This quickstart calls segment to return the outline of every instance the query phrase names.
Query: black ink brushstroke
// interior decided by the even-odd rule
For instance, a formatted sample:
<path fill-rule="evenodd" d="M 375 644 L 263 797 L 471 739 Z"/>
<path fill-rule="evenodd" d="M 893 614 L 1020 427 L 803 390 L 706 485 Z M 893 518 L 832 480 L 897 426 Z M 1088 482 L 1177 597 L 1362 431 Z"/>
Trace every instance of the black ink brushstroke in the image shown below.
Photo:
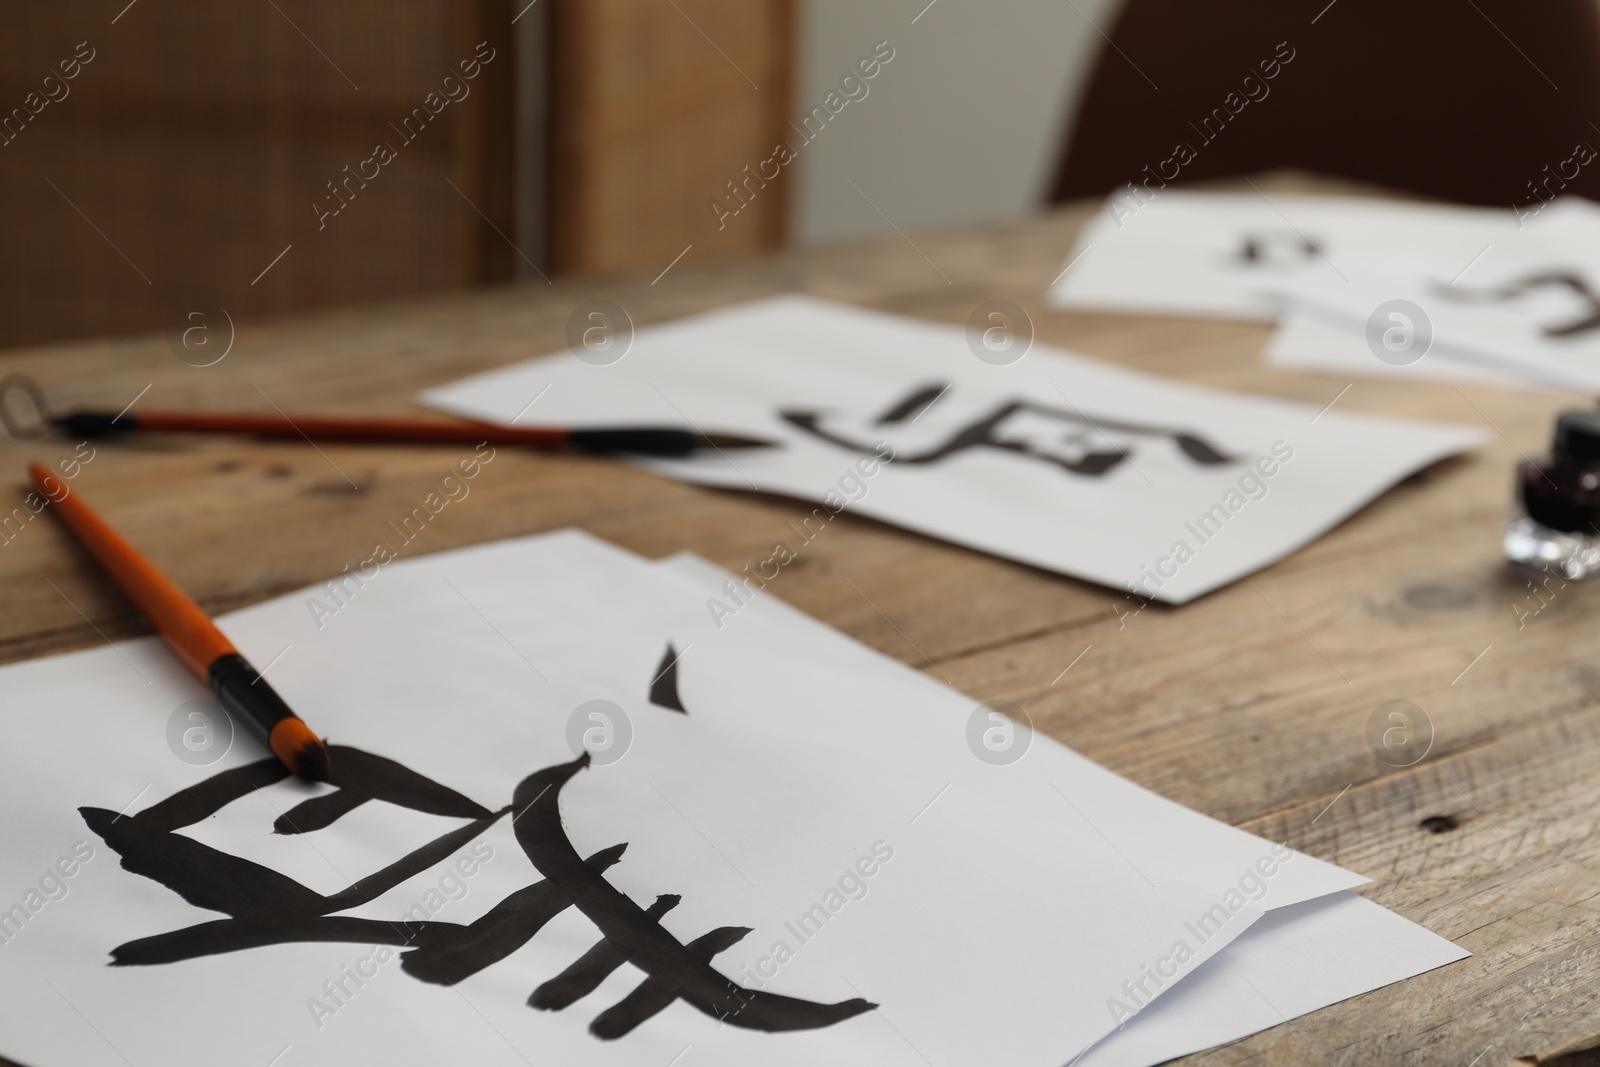
<path fill-rule="evenodd" d="M 587 752 L 576 760 L 539 771 L 523 780 L 514 791 L 513 805 L 519 813 L 513 824 L 514 835 L 531 862 L 546 878 L 572 888 L 575 906 L 599 928 L 607 941 L 628 961 L 648 974 L 649 993 L 622 1014 L 608 1017 L 604 1028 L 591 1023 L 590 1032 L 603 1039 L 619 1036 L 677 998 L 702 1012 L 739 1027 L 774 1032 L 828 1026 L 877 1007 L 861 998 L 833 1004 L 822 1004 L 739 987 L 719 974 L 711 965 L 672 936 L 633 901 L 597 873 L 588 870 L 564 832 L 560 819 L 559 798 L 562 787 L 591 761 Z M 671 990 L 672 998 L 660 1003 L 661 990 Z"/>
<path fill-rule="evenodd" d="M 415 850 L 399 860 L 353 883 L 344 890 L 324 898 L 322 915 L 342 911 L 370 902 L 394 887 L 446 859 L 488 830 L 502 816 L 511 810 L 508 806 L 444 834 Z"/>
<path fill-rule="evenodd" d="M 1235 458 L 1220 452 L 1200 437 L 1184 432 L 1172 433 L 1172 438 L 1182 451 L 1197 463 L 1203 465 L 1218 465 L 1234 462 Z"/>
<path fill-rule="evenodd" d="M 1291 236 L 1286 230 L 1272 233 L 1258 234 L 1245 233 L 1242 237 L 1242 244 L 1237 256 L 1240 260 L 1253 265 L 1298 259 L 1310 259 L 1323 253 L 1315 241 L 1296 233 Z M 1284 253 L 1281 257 L 1274 253 L 1276 249 Z"/>
<path fill-rule="evenodd" d="M 338 789 L 330 793 L 303 801 L 282 814 L 273 823 L 273 833 L 283 835 L 303 834 L 326 828 L 365 803 L 372 798 L 354 789 Z"/>
<path fill-rule="evenodd" d="M 127 942 L 112 950 L 112 966 L 140 966 L 168 964 L 214 955 L 279 944 L 309 942 L 341 942 L 403 946 L 411 944 L 421 935 L 423 927 L 438 924 L 328 916 L 282 922 L 261 922 L 232 919 L 222 919 Z"/>
<path fill-rule="evenodd" d="M 119 817 L 117 812 L 85 806 L 79 810 L 87 825 L 121 856 L 122 868 L 166 885 L 191 905 L 241 918 L 269 922 L 277 916 L 318 915 L 324 898 L 300 883 L 268 867 L 219 850 L 184 835 L 144 823 L 141 815 Z"/>
<path fill-rule="evenodd" d="M 933 384 L 911 392 L 908 396 L 892 406 L 877 418 L 876 423 L 881 426 L 895 424 L 909 419 L 913 420 L 920 415 L 951 388 L 951 382 Z"/>
<path fill-rule="evenodd" d="M 669 642 L 649 689 L 649 699 L 652 704 L 682 713 L 688 714 L 679 694 L 677 669 L 679 656 L 673 645 Z"/>
<path fill-rule="evenodd" d="M 561 1010 L 597 989 L 602 982 L 627 961 L 623 954 L 607 939 L 603 938 L 560 974 L 537 987 L 527 1000 L 529 1006 L 543 1010 Z M 653 920 L 658 920 L 679 903 L 681 898 L 675 894 L 661 894 L 645 912 Z"/>
<path fill-rule="evenodd" d="M 512 893 L 477 921 L 445 937 L 424 936 L 419 938 L 416 948 L 403 954 L 401 962 L 403 970 L 420 980 L 434 984 L 452 985 L 505 958 L 528 942 L 544 925 L 572 904 L 571 894 L 547 879 Z M 586 867 L 598 874 L 618 862 L 626 848 L 626 843 L 602 850 L 584 861 Z"/>
<path fill-rule="evenodd" d="M 172 796 L 145 809 L 135 816 L 141 826 L 153 832 L 167 832 L 195 824 L 209 817 L 233 801 L 289 777 L 290 772 L 284 764 L 273 756 L 254 763 L 224 771 L 180 791 Z"/>
<path fill-rule="evenodd" d="M 1600 327 L 1600 295 L 1595 292 L 1583 275 L 1576 271 L 1558 269 L 1534 273 L 1496 286 L 1476 288 L 1434 282 L 1434 290 L 1439 296 L 1461 302 L 1504 302 L 1523 295 L 1532 290 L 1545 287 L 1565 288 L 1587 304 L 1587 312 L 1567 323 L 1541 326 L 1541 331 L 1546 337 L 1563 338 L 1590 332 Z"/>
<path fill-rule="evenodd" d="M 620 1001 L 597 1016 L 590 1025 L 591 1032 L 606 1041 L 620 1038 L 667 1007 L 682 994 L 682 981 L 675 973 L 651 975 Z M 721 927 L 684 945 L 685 954 L 693 959 L 707 964 L 717 954 L 734 945 L 751 931 L 746 927 Z M 725 986 L 725 991 L 741 1002 L 741 1006 L 728 1012 L 711 1012 L 725 1022 L 743 1007 L 738 992 Z"/>
<path fill-rule="evenodd" d="M 382 800 L 423 813 L 449 817 L 479 819 L 489 815 L 488 810 L 456 791 L 423 776 L 396 761 L 345 746 L 329 745 L 330 758 L 338 760 L 333 783 L 337 791 L 301 802 L 274 822 L 274 831 L 281 834 L 305 833 L 324 828 L 361 804 L 371 800 Z"/>
<path fill-rule="evenodd" d="M 916 466 L 935 463 L 968 449 L 984 447 L 1017 454 L 1056 465 L 1073 474 L 1095 477 L 1104 475 L 1127 459 L 1127 453 L 1122 449 L 1089 451 L 1076 460 L 1037 449 L 1026 442 L 1001 437 L 1002 425 L 1015 414 L 1026 413 L 1081 426 L 1100 434 L 1107 430 L 1139 436 L 1170 438 L 1184 455 L 1199 465 L 1210 466 L 1237 462 L 1237 457 L 1229 456 L 1195 433 L 1120 420 L 1091 418 L 1080 413 L 1025 400 L 1011 400 L 997 405 L 994 409 L 957 430 L 943 442 L 917 454 L 895 454 L 892 463 Z M 862 443 L 824 427 L 822 413 L 814 411 L 783 410 L 777 414 L 792 425 L 828 443 L 863 455 L 882 456 L 879 447 Z M 914 393 L 891 409 L 891 414 L 920 402 L 926 407 L 929 386 Z"/>

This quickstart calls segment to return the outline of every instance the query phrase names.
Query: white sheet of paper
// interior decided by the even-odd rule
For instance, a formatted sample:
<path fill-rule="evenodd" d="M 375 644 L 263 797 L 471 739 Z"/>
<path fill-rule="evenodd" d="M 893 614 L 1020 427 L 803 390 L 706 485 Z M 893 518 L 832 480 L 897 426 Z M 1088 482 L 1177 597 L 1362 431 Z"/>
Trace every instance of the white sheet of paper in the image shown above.
<path fill-rule="evenodd" d="M 1454 365 L 1513 376 L 1537 388 L 1590 392 L 1600 389 L 1600 300 L 1592 300 L 1563 284 L 1539 285 L 1505 301 L 1487 301 L 1480 294 L 1500 288 L 1517 289 L 1520 280 L 1546 275 L 1594 280 L 1600 295 L 1600 253 L 1589 268 L 1525 247 L 1518 252 L 1472 268 L 1477 285 L 1445 286 L 1424 275 L 1405 275 L 1374 270 L 1339 288 L 1298 283 L 1282 285 L 1278 292 L 1298 314 L 1323 320 L 1365 345 L 1365 329 L 1374 310 L 1394 300 L 1406 300 L 1424 312 L 1433 344 L 1417 362 L 1397 368 L 1404 372 L 1431 364 L 1423 374 L 1440 373 Z M 1390 320 L 1395 327 L 1417 330 L 1413 312 L 1400 310 L 1403 320 Z M 1551 330 L 1577 329 L 1569 335 L 1551 336 Z M 1599 224 L 1586 230 L 1600 243 Z"/>
<path fill-rule="evenodd" d="M 1449 941 L 1365 899 L 1347 892 L 1329 892 L 1349 872 L 1298 853 L 1291 862 L 1277 865 L 1264 897 L 1251 903 L 1269 914 L 1171 992 L 1152 1003 L 1074 1064 L 1084 1067 L 1143 1067 L 1236 1039 L 1295 1017 L 1471 955 Z M 987 776 L 964 775 L 959 755 L 941 762 L 935 750 L 916 755 L 918 765 L 949 767 L 948 775 L 1008 803 L 1029 803 L 1023 779 L 1043 776 L 1054 782 L 1094 782 L 1073 804 L 1086 808 L 1098 797 L 1092 818 L 1109 842 L 1136 864 L 1154 870 L 1169 862 L 1192 883 L 1222 897 L 1259 856 L 1270 854 L 1271 843 L 1199 815 L 1113 775 L 1047 737 L 1036 737 L 1021 761 Z M 808 660 L 832 662 L 849 690 L 876 664 L 884 675 L 907 674 L 899 665 L 819 624 L 760 589 L 717 635 L 701 634 L 683 657 L 686 661 L 738 628 L 762 628 L 764 643 L 801 652 Z M 971 702 L 918 675 L 904 686 L 917 705 L 903 714 L 950 720 Z M 685 579 L 696 597 L 715 595 L 731 575 L 693 554 L 680 554 L 656 565 Z M 828 735 L 870 752 L 883 744 L 870 727 L 871 716 L 855 712 Z M 875 714 L 888 717 L 902 713 L 888 692 L 874 700 Z M 1047 795 L 1030 801 L 1048 804 Z"/>
<path fill-rule="evenodd" d="M 1374 358 L 1360 325 L 1335 317 L 1322 317 L 1307 311 L 1290 309 L 1283 315 L 1264 352 L 1267 363 L 1276 366 L 1346 376 L 1388 379 L 1421 379 L 1492 385 L 1508 388 L 1540 388 L 1529 381 L 1526 374 L 1518 374 L 1475 352 L 1449 353 L 1446 345 L 1436 341 L 1432 351 L 1412 364 L 1396 365 Z"/>
<path fill-rule="evenodd" d="M 844 508 L 990 553 L 1178 604 L 1246 575 L 1311 541 L 1406 474 L 1487 439 L 1480 429 L 1354 415 L 1201 388 L 1118 368 L 1037 344 L 1017 364 L 995 367 L 976 358 L 962 329 L 788 295 L 639 330 L 624 358 L 607 366 L 586 365 L 568 352 L 482 374 L 423 394 L 424 403 L 472 418 L 509 424 L 537 397 L 537 421 L 569 425 L 666 424 L 751 434 L 779 442 L 780 447 L 641 462 L 670 476 L 716 486 L 784 493 L 819 503 L 814 522 L 823 523 Z"/>
<path fill-rule="evenodd" d="M 1180 978 L 1260 917 L 1245 901 L 1217 918 L 1214 894 L 1135 867 L 1094 827 L 1067 814 L 1025 817 L 1011 805 L 888 752 L 883 759 L 833 743 L 830 719 L 817 718 L 815 737 L 773 736 L 744 707 L 806 722 L 812 690 L 785 690 L 785 678 L 717 677 L 729 659 L 685 646 L 676 669 L 688 715 L 647 699 L 669 640 L 648 595 L 587 538 L 563 533 L 381 565 L 335 600 L 317 589 L 285 596 L 219 620 L 248 658 L 272 665 L 271 682 L 334 746 L 335 766 L 357 767 L 356 748 L 392 759 L 500 814 L 475 822 L 373 799 L 306 834 L 271 834 L 274 820 L 309 826 L 333 789 L 278 780 L 177 820 L 174 795 L 262 757 L 244 736 L 219 763 L 201 768 L 175 758 L 167 728 L 203 691 L 153 638 L 1 668 L 6 731 L 28 756 L 0 782 L 11 815 L 0 829 L 0 899 L 23 909 L 0 948 L 0 982 L 8 992 L 2 1051 L 32 1064 L 346 1063 L 668 1063 L 692 1046 L 695 1064 L 923 1063 L 925 1047 L 957 1061 L 1058 1065 L 1114 1028 L 1110 992 L 1187 946 Z M 682 894 L 658 925 L 682 945 L 731 925 L 703 954 L 727 980 L 825 1006 L 865 996 L 879 1007 L 821 1028 L 775 1034 L 718 1021 L 670 995 L 622 1038 L 601 1043 L 586 1028 L 635 992 L 645 973 L 626 963 L 569 1007 L 543 1012 L 524 1005 L 530 994 L 595 947 L 601 930 L 566 902 L 520 947 L 501 930 L 488 940 L 511 953 L 449 987 L 417 980 L 415 967 L 458 968 L 474 946 L 455 925 L 506 914 L 507 897 L 541 881 L 567 848 L 591 857 L 627 842 L 599 881 L 644 908 L 660 894 Z M 583 704 L 612 700 L 633 738 L 620 761 L 579 769 L 570 742 Z M 454 829 L 466 835 L 452 848 L 337 909 L 320 901 Z M 375 943 L 418 906 L 435 926 L 404 960 L 381 958 Z M 821 1008 L 748 998 L 744 1020 L 814 1018 Z M 268 943 L 199 956 L 232 936 Z M 71 878 L 45 875 L 77 848 Z M 142 966 L 106 966 L 115 948 Z M 564 874 L 554 889 L 588 892 Z M 228 855 L 260 864 L 241 875 Z"/>
<path fill-rule="evenodd" d="M 1073 1063 L 1071 1067 L 1145 1067 L 1239 1039 L 1326 1006 L 1470 956 L 1465 950 L 1371 901 L 1351 893 L 1341 893 L 1274 911 L 1185 981 Z M 1305 1049 L 1305 1062 L 1318 1062 L 1323 1050 Z"/>
<path fill-rule="evenodd" d="M 1511 211 L 1385 201 L 1368 198 L 1277 193 L 1215 194 L 1165 189 L 1132 213 L 1124 200 L 1115 197 L 1086 225 L 1048 296 L 1053 306 L 1272 321 L 1278 313 L 1273 291 L 1278 283 L 1299 282 L 1332 288 L 1371 263 L 1443 272 L 1448 281 L 1487 246 L 1515 239 L 1520 231 Z M 1551 208 L 1536 221 L 1542 227 L 1554 221 Z"/>
<path fill-rule="evenodd" d="M 1163 798 L 1098 765 L 1048 736 L 1030 732 L 1014 739 L 1022 754 L 1012 763 L 987 763 L 975 755 L 969 731 L 981 704 L 825 626 L 751 583 L 737 614 L 714 617 L 708 604 L 727 601 L 729 573 L 692 554 L 681 554 L 655 565 L 684 583 L 677 596 L 665 591 L 651 599 L 664 609 L 659 624 L 682 636 L 685 657 L 716 662 L 718 672 L 745 679 L 777 678 L 785 691 L 802 696 L 808 715 L 792 719 L 758 703 L 738 708 L 736 721 L 787 738 L 823 738 L 856 752 L 903 760 L 1025 812 L 1065 810 L 1105 836 L 1135 867 L 1185 881 L 1219 898 L 1234 890 L 1260 857 L 1272 855 L 1275 844 Z M 1297 852 L 1292 861 L 1279 864 L 1251 906 L 1268 911 L 1364 884 L 1366 877 Z M 806 668 L 812 663 L 828 663 L 826 675 Z M 589 546 L 593 551 L 618 551 L 597 541 Z M 991 724 L 986 707 L 978 720 Z"/>

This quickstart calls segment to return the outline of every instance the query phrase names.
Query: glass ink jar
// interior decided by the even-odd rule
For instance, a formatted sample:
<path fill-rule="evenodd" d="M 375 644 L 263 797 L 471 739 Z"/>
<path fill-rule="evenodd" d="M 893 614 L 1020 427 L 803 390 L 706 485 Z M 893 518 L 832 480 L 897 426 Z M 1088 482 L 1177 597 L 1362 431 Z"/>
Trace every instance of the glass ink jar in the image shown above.
<path fill-rule="evenodd" d="M 1520 464 L 1516 475 L 1516 507 L 1506 525 L 1504 541 L 1506 557 L 1516 563 L 1555 572 L 1570 580 L 1581 580 L 1600 574 L 1600 410 L 1566 411 L 1557 420 L 1550 456 Z"/>

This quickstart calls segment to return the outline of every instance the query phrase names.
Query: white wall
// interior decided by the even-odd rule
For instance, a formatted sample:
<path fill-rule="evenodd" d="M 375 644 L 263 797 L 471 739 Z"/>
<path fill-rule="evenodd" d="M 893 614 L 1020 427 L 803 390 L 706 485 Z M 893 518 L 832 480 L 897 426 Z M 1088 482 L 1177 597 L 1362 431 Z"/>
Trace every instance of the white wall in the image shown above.
<path fill-rule="evenodd" d="M 1054 170 L 1070 114 L 1104 40 L 1094 26 L 1109 33 L 1118 0 L 936 0 L 930 8 L 925 0 L 802 0 L 794 117 L 808 113 L 878 41 L 888 40 L 896 56 L 869 84 L 867 96 L 846 105 L 809 144 L 799 148 L 791 232 L 797 243 L 819 243 L 892 231 L 888 221 L 906 231 L 1003 218 L 1031 211 L 1040 204 Z"/>

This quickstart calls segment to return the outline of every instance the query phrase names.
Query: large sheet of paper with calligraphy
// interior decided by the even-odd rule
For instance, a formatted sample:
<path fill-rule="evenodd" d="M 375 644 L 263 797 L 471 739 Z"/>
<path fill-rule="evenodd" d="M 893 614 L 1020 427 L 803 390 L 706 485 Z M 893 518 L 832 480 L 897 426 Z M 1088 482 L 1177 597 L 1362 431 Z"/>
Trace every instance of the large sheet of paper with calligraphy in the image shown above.
<path fill-rule="evenodd" d="M 770 449 L 716 452 L 647 464 L 674 477 L 721 487 L 783 493 L 815 502 L 817 526 L 846 509 L 989 553 L 1129 591 L 1140 598 L 1182 603 L 1246 575 L 1311 541 L 1408 473 L 1485 440 L 1483 430 L 1357 415 L 1207 389 L 1118 368 L 1037 343 L 1016 363 L 999 367 L 977 358 L 964 330 L 796 296 L 759 301 L 640 330 L 621 360 L 594 366 L 566 352 L 475 376 L 424 394 L 426 404 L 485 421 L 592 425 L 650 422 L 746 433 L 778 442 Z"/>

